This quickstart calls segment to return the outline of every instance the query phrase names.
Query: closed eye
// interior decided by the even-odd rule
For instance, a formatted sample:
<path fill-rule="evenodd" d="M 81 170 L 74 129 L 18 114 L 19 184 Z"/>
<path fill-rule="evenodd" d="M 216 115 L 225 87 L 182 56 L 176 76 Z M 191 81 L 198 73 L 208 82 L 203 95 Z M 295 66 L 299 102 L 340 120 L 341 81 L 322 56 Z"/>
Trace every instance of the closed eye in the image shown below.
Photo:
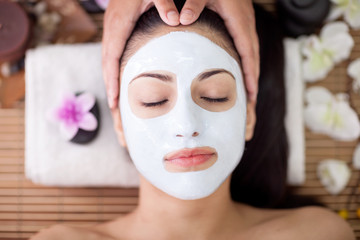
<path fill-rule="evenodd" d="M 167 101 L 168 103 L 168 99 L 164 99 L 164 100 L 157 102 L 153 102 L 147 103 L 143 102 L 142 105 L 146 107 L 155 107 L 160 106 L 166 103 Z"/>
<path fill-rule="evenodd" d="M 200 98 L 208 102 L 212 103 L 216 103 L 227 102 L 229 100 L 228 97 L 222 98 L 212 98 L 206 97 L 202 97 Z"/>

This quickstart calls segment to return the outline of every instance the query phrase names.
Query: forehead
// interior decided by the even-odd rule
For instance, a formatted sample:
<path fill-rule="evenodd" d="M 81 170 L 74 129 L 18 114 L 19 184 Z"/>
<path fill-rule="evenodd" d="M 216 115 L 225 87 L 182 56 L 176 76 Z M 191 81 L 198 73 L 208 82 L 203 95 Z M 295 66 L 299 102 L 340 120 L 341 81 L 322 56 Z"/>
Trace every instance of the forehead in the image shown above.
<path fill-rule="evenodd" d="M 232 57 L 221 47 L 202 35 L 192 32 L 181 32 L 171 32 L 165 35 L 153 39 L 139 49 L 128 61 L 124 69 L 123 81 L 129 81 L 137 75 L 146 71 L 161 70 L 169 71 L 177 75 L 177 76 L 186 74 L 190 78 L 195 76 L 207 69 L 220 68 L 227 70 L 235 75 L 240 74 L 240 69 L 237 61 Z"/>

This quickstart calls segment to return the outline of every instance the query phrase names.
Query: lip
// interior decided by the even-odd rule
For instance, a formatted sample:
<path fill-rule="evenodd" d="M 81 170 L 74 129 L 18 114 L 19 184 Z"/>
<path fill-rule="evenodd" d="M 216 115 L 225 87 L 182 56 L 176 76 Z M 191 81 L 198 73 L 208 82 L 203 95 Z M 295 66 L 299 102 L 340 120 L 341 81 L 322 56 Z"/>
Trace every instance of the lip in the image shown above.
<path fill-rule="evenodd" d="M 164 158 L 165 169 L 170 172 L 180 172 L 197 171 L 204 170 L 212 166 L 217 160 L 217 153 L 215 149 L 210 147 L 200 147 L 198 148 L 186 148 L 172 152 L 168 153 Z"/>

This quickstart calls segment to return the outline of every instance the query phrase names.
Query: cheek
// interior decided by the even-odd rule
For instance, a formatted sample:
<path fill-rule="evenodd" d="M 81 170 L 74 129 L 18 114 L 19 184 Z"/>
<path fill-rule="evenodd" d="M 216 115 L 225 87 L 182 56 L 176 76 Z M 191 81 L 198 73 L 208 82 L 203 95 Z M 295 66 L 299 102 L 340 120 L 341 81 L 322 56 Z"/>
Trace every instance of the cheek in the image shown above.
<path fill-rule="evenodd" d="M 208 137 L 211 138 L 220 146 L 224 147 L 228 151 L 233 151 L 232 146 L 238 143 L 244 142 L 245 134 L 245 127 L 246 111 L 245 109 L 241 110 L 240 104 L 235 104 L 235 106 L 226 112 L 222 112 L 214 113 L 214 117 L 212 119 L 209 124 L 208 134 L 212 135 Z"/>

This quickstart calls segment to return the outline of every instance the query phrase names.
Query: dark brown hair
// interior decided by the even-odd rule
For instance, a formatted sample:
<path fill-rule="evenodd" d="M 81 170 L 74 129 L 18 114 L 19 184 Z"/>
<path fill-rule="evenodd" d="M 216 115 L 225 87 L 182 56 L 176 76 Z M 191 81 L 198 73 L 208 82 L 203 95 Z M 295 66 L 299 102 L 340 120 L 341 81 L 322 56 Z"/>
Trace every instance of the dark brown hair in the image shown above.
<path fill-rule="evenodd" d="M 283 35 L 278 23 L 274 17 L 259 7 L 255 6 L 256 27 L 259 39 L 260 53 L 260 67 L 259 90 L 256 109 L 257 121 L 252 140 L 246 143 L 246 148 L 242 160 L 232 175 L 231 190 L 232 196 L 234 200 L 243 202 L 260 207 L 275 207 L 279 205 L 285 196 L 288 149 L 287 138 L 284 123 L 285 109 L 284 64 Z"/>
<path fill-rule="evenodd" d="M 233 200 L 259 207 L 277 207 L 281 205 L 286 195 L 286 176 L 288 149 L 286 133 L 284 125 L 285 107 L 284 68 L 284 54 L 282 41 L 283 37 L 282 32 L 274 17 L 259 7 L 254 5 L 257 25 L 256 26 L 259 38 L 260 48 L 260 67 L 259 90 L 256 109 L 257 121 L 252 140 L 246 143 L 246 147 L 241 162 L 233 172 L 231 182 L 231 195 Z M 138 37 L 149 39 L 159 26 L 165 25 L 161 19 L 156 9 L 152 8 L 141 16 L 136 25 L 128 42 L 123 60 L 132 50 L 131 48 Z M 231 46 L 234 52 L 235 47 L 222 19 L 214 12 L 205 8 L 198 19 L 195 24 L 199 25 L 221 35 Z M 174 0 L 179 12 L 184 4 L 185 0 Z"/>

